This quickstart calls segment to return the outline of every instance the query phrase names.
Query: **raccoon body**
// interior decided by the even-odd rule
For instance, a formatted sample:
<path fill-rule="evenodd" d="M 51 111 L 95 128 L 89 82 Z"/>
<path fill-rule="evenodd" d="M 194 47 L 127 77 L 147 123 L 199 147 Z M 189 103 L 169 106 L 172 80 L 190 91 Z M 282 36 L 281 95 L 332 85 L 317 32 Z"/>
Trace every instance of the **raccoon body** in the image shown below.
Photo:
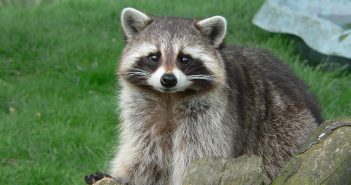
<path fill-rule="evenodd" d="M 189 163 L 195 159 L 207 156 L 224 156 L 237 157 L 244 154 L 254 154 L 263 157 L 266 183 L 270 181 L 322 120 L 315 100 L 303 82 L 293 75 L 286 65 L 266 52 L 258 50 L 233 46 L 225 46 L 223 42 L 226 31 L 226 19 L 220 16 L 216 16 L 201 20 L 163 17 L 151 17 L 133 8 L 127 8 L 122 11 L 121 21 L 126 38 L 126 45 L 123 51 L 118 69 L 121 91 L 119 99 L 121 111 L 119 147 L 115 157 L 112 161 L 110 174 L 123 184 L 160 184 L 182 185 Z"/>

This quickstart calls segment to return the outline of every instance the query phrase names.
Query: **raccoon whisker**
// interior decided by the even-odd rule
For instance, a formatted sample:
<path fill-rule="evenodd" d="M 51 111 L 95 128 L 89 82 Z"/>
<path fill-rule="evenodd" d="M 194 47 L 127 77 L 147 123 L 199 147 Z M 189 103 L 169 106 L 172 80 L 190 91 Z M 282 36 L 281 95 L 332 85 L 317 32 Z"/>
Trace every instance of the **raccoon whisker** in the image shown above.
<path fill-rule="evenodd" d="M 218 80 L 214 79 L 213 82 L 215 82 L 219 84 L 227 89 L 232 93 L 234 94 L 238 94 L 238 92 L 233 90 L 234 89 L 232 89 L 226 84 Z"/>
<path fill-rule="evenodd" d="M 216 79 L 217 75 L 190 75 L 189 77 L 188 75 L 188 80 L 205 80 L 213 83 L 214 82 L 224 87 L 230 91 L 230 92 L 234 94 L 238 94 L 238 92 L 233 90 L 234 89 L 231 89 L 228 85 L 224 83 L 219 80 Z"/>
<path fill-rule="evenodd" d="M 143 77 L 149 77 L 152 75 L 150 73 L 146 72 L 129 72 L 124 74 L 128 77 L 126 78 L 131 78 L 136 76 Z"/>
<path fill-rule="evenodd" d="M 138 72 L 151 73 L 151 70 L 145 66 L 147 68 L 134 68 L 133 67 L 132 72 Z"/>
<path fill-rule="evenodd" d="M 126 73 L 132 74 L 133 73 L 138 74 L 136 73 L 142 74 L 140 73 L 150 75 L 151 74 L 151 70 L 137 68 L 133 68 L 133 70 L 132 68 L 130 72 L 128 72 Z"/>
<path fill-rule="evenodd" d="M 210 65 L 207 67 L 218 69 L 224 71 L 225 71 L 225 69 L 219 66 L 214 65 Z"/>
<path fill-rule="evenodd" d="M 205 66 L 205 67 L 210 69 L 214 69 L 218 71 L 226 71 L 226 69 L 222 67 L 216 65 L 210 64 L 212 63 L 207 63 Z M 201 67 L 203 66 L 198 66 Z"/>
<path fill-rule="evenodd" d="M 145 72 L 152 73 L 152 71 L 149 67 L 145 66 L 142 66 L 141 70 L 144 70 Z"/>
<path fill-rule="evenodd" d="M 232 89 L 226 84 L 216 78 L 217 77 L 221 77 L 217 75 L 206 75 L 206 79 L 207 78 L 211 78 L 212 79 L 207 81 L 214 82 L 215 82 L 219 84 L 224 87 L 230 91 L 235 94 L 238 94 L 238 92 L 233 90 L 234 89 Z M 192 75 L 189 77 L 194 76 L 205 76 L 205 75 Z"/>
<path fill-rule="evenodd" d="M 184 71 L 184 73 L 188 74 L 189 73 L 194 71 L 202 67 L 203 66 L 194 67 L 196 68 L 191 68 L 191 66 L 187 66 L 187 67 Z M 189 69 L 190 69 L 190 70 L 189 71 Z"/>
<path fill-rule="evenodd" d="M 129 72 L 124 74 L 131 76 L 136 75 L 138 75 L 141 76 L 139 75 L 146 76 L 150 73 L 140 72 Z"/>
<path fill-rule="evenodd" d="M 186 78 L 189 80 L 200 80 L 213 81 L 214 79 L 214 77 L 210 75 L 191 75 Z"/>

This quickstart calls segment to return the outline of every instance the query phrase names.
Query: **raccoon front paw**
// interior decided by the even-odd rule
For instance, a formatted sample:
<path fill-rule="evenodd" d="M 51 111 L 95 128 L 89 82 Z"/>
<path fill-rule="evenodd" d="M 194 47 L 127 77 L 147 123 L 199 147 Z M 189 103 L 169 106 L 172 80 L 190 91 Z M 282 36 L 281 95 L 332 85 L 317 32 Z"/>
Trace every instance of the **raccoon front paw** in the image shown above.
<path fill-rule="evenodd" d="M 84 179 L 87 184 L 91 185 L 100 180 L 106 177 L 109 178 L 113 178 L 109 175 L 104 173 L 98 172 L 96 172 L 96 173 L 85 176 Z"/>
<path fill-rule="evenodd" d="M 84 177 L 85 182 L 89 185 L 92 185 L 98 181 L 104 178 L 110 178 L 114 180 L 112 181 L 114 181 L 121 185 L 129 185 L 131 184 L 127 178 L 117 177 L 119 178 L 114 178 L 107 174 L 100 172 L 96 172 L 96 173 L 88 175 Z"/>

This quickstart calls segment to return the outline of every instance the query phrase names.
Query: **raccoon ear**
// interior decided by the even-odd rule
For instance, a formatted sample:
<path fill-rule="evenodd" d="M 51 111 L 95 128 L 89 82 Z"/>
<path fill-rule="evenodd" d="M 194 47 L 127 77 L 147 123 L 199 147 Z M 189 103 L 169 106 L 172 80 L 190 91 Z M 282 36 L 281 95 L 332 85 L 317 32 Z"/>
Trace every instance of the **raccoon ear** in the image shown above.
<path fill-rule="evenodd" d="M 133 8 L 125 8 L 122 10 L 121 17 L 121 22 L 124 33 L 127 38 L 127 40 L 131 38 L 136 34 L 146 27 L 151 21 L 151 18 L 150 18 L 145 14 Z"/>
<path fill-rule="evenodd" d="M 221 16 L 215 16 L 199 21 L 194 25 L 200 30 L 200 31 L 212 41 L 215 47 L 219 47 L 222 43 L 224 39 L 226 32 L 226 25 L 227 23 L 225 18 Z"/>

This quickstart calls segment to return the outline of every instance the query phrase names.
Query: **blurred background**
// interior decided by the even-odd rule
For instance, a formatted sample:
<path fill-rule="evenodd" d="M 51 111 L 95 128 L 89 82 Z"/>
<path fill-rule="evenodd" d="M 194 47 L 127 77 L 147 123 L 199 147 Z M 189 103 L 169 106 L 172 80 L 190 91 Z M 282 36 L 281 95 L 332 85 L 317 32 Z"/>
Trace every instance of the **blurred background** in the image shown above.
<path fill-rule="evenodd" d="M 0 180 L 1 184 L 84 184 L 82 176 L 97 171 L 106 171 L 108 162 L 117 143 L 116 138 L 118 122 L 116 66 L 123 46 L 123 38 L 120 28 L 120 12 L 125 7 L 133 7 L 151 15 L 191 17 L 207 17 L 215 15 L 224 15 L 228 21 L 227 43 L 267 49 L 290 65 L 294 72 L 309 84 L 311 90 L 318 97 L 325 119 L 336 119 L 351 116 L 351 76 L 349 71 L 342 67 L 335 67 L 331 70 L 325 68 L 323 63 L 313 62 L 312 66 L 310 60 L 301 54 L 299 45 L 301 41 L 289 35 L 269 33 L 253 25 L 251 20 L 264 2 L 260 0 L 251 1 L 241 0 L 206 1 L 198 0 L 180 1 L 162 0 L 143 0 L 139 1 L 103 0 L 0 0 Z"/>

